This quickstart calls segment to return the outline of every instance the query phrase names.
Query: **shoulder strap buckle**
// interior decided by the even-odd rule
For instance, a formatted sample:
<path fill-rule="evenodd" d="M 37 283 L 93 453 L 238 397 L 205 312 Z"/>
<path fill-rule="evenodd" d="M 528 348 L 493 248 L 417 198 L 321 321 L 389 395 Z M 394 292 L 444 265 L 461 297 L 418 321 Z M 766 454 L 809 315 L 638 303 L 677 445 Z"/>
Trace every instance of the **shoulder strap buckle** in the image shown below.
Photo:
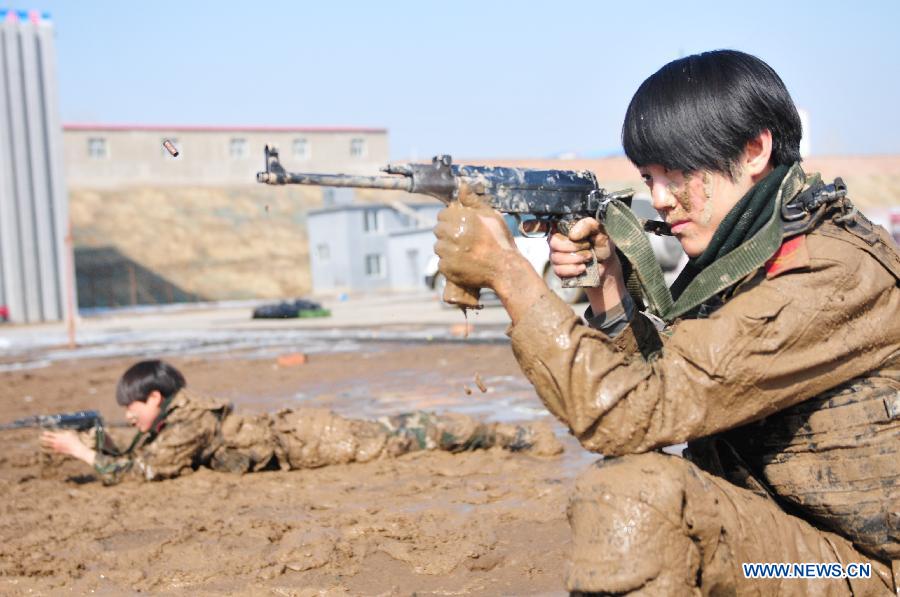
<path fill-rule="evenodd" d="M 805 232 L 816 226 L 828 210 L 828 206 L 835 204 L 840 205 L 841 213 L 835 221 L 842 222 L 852 218 L 857 210 L 847 198 L 847 187 L 841 177 L 836 178 L 833 183 L 825 185 L 816 175 L 816 179 L 810 186 L 788 202 L 783 204 L 781 208 L 785 237 Z"/>

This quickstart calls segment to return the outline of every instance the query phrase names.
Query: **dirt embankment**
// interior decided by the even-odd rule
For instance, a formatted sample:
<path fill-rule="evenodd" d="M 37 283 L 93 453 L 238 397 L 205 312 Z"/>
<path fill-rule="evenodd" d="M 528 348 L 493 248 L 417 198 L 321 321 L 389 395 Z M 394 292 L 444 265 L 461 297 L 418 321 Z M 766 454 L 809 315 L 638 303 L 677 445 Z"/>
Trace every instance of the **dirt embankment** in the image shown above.
<path fill-rule="evenodd" d="M 0 593 L 57 592 L 120 594 L 136 591 L 171 594 L 388 595 L 433 595 L 563 594 L 562 578 L 570 534 L 564 513 L 574 477 L 587 460 L 569 437 L 563 457 L 544 459 L 494 450 L 464 454 L 416 453 L 396 459 L 310 470 L 232 475 L 203 470 L 178 479 L 154 483 L 131 482 L 103 488 L 79 461 L 49 462 L 38 454 L 35 430 L 0 431 Z M 236 399 L 239 411 L 271 409 L 273 396 L 291 396 L 311 384 L 343 380 L 351 370 L 360 385 L 369 385 L 373 400 L 380 397 L 379 380 L 392 373 L 409 377 L 409 407 L 417 408 L 415 370 L 450 373 L 472 365 L 499 376 L 520 375 L 507 346 L 394 347 L 374 358 L 355 353 L 318 356 L 302 367 L 278 368 L 272 360 L 210 359 L 174 359 L 194 389 Z M 115 381 L 131 360 L 57 362 L 49 368 L 0 374 L 0 421 L 31 414 L 99 407 L 110 422 L 122 419 L 113 397 Z M 455 383 L 446 390 L 472 400 L 490 400 L 492 393 L 468 395 Z M 339 403 L 341 392 L 321 399 Z"/>
<path fill-rule="evenodd" d="M 80 276 L 92 266 L 91 259 L 101 249 L 111 249 L 98 255 L 108 260 L 120 259 L 127 264 L 116 272 L 111 266 L 107 275 L 118 277 L 123 284 L 128 284 L 128 262 L 154 273 L 185 292 L 209 300 L 289 297 L 308 293 L 311 287 L 305 213 L 322 205 L 320 189 L 295 188 L 249 187 L 227 188 L 138 188 L 107 190 L 70 190 L 70 211 Z M 96 264 L 94 276 L 104 278 L 103 264 Z M 111 281 L 100 279 L 94 285 L 100 288 Z M 138 296 L 138 302 L 148 303 L 147 296 Z"/>

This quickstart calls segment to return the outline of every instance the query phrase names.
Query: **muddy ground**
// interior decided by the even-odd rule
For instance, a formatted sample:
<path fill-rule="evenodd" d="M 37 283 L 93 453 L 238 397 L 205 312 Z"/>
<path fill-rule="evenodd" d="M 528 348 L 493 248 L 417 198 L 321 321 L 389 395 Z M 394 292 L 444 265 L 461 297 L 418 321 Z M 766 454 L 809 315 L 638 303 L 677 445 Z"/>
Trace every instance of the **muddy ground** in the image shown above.
<path fill-rule="evenodd" d="M 36 430 L 0 431 L 0 594 L 127 594 L 137 592 L 160 594 L 397 595 L 489 595 L 564 594 L 562 580 L 569 538 L 565 509 L 575 475 L 593 459 L 555 424 L 567 448 L 563 457 L 541 459 L 497 450 L 466 454 L 418 453 L 391 460 L 302 471 L 258 473 L 240 476 L 202 470 L 176 480 L 103 487 L 83 464 L 71 460 L 49 464 L 38 454 Z M 347 416 L 371 416 L 416 408 L 465 411 L 494 420 L 532 420 L 546 416 L 518 369 L 507 344 L 371 344 L 358 351 L 312 355 L 306 365 L 280 366 L 273 358 L 247 358 L 239 353 L 168 359 L 183 370 L 192 389 L 233 400 L 240 412 L 266 411 L 294 404 L 326 405 Z M 116 379 L 134 359 L 61 361 L 42 368 L 0 373 L 0 421 L 35 414 L 97 407 L 111 423 L 124 419 L 113 398 Z M 473 380 L 477 372 L 489 390 L 482 394 Z"/>

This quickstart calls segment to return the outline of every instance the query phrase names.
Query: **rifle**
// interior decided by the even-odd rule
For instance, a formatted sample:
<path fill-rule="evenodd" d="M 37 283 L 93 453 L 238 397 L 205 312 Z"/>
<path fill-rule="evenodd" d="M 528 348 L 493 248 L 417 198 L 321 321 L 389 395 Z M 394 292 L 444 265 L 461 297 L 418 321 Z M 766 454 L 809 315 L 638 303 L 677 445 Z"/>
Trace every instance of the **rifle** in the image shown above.
<path fill-rule="evenodd" d="M 431 163 L 413 163 L 389 165 L 381 169 L 388 176 L 298 173 L 287 172 L 279 162 L 277 148 L 265 146 L 266 171 L 257 173 L 257 182 L 273 185 L 298 184 L 320 186 L 366 188 L 404 191 L 432 196 L 447 204 L 465 197 L 467 205 L 482 203 L 498 211 L 514 215 L 523 234 L 527 236 L 542 236 L 548 234 L 554 224 L 566 235 L 572 223 L 587 216 L 603 221 L 609 206 L 616 205 L 630 214 L 633 226 L 657 234 L 670 234 L 667 223 L 650 220 L 638 220 L 627 209 L 634 194 L 631 188 L 611 193 L 600 187 L 594 174 L 588 171 L 546 170 L 470 165 L 454 165 L 450 155 L 435 156 Z M 464 308 L 479 308 L 479 289 L 461 288 L 447 281 L 443 301 Z M 600 283 L 599 268 L 594 259 L 583 274 L 563 280 L 563 287 L 597 287 Z"/>
<path fill-rule="evenodd" d="M 63 413 L 48 415 L 36 415 L 16 420 L 10 423 L 0 425 L 0 430 L 5 430 L 38 427 L 48 429 L 69 429 L 77 431 L 85 431 L 95 427 L 104 427 L 103 419 L 98 411 L 88 410 L 69 413 Z"/>

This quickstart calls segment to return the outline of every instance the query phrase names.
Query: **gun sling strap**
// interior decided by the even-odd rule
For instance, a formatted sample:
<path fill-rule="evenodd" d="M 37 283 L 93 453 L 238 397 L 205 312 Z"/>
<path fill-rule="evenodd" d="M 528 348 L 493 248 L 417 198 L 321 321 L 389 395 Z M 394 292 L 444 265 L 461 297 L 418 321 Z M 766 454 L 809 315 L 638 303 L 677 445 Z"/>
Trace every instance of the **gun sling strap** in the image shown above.
<path fill-rule="evenodd" d="M 801 231 L 783 223 L 782 206 L 786 198 L 790 205 L 807 214 L 815 211 L 820 218 L 827 204 L 846 197 L 846 188 L 838 178 L 833 185 L 824 185 L 818 177 L 811 178 L 808 192 L 799 193 L 808 181 L 798 162 L 788 169 L 775 193 L 774 208 L 760 229 L 738 246 L 697 273 L 675 300 L 666 284 L 661 268 L 654 256 L 650 242 L 637 218 L 624 202 L 614 199 L 609 201 L 602 216 L 605 229 L 615 244 L 630 264 L 631 273 L 637 277 L 650 312 L 669 323 L 698 307 L 710 298 L 730 287 L 762 266 L 780 247 L 785 236 L 791 236 L 807 230 L 819 220 L 812 222 Z"/>

